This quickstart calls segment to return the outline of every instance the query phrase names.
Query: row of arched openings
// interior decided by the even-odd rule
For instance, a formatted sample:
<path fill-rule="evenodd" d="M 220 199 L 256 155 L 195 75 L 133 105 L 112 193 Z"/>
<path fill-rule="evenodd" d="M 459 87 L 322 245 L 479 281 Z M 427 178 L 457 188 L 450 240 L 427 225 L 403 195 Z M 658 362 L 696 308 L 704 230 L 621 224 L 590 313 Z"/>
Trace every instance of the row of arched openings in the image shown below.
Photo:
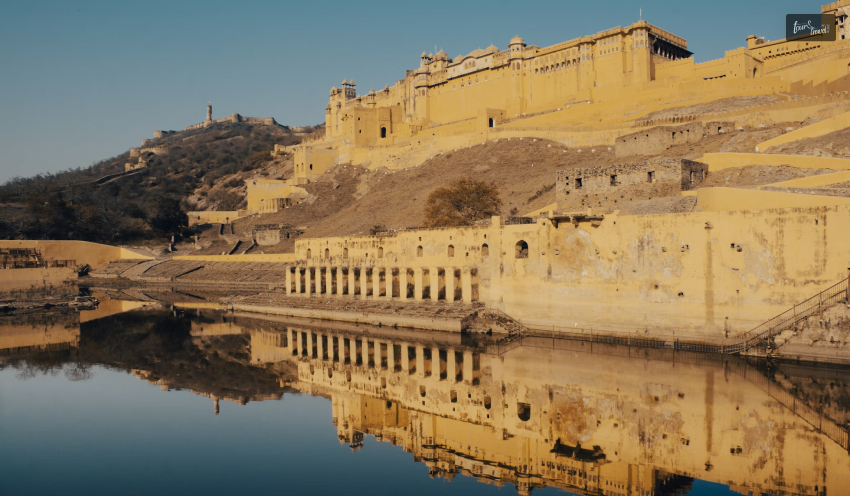
<path fill-rule="evenodd" d="M 528 258 L 529 254 L 529 250 L 528 243 L 523 240 L 519 240 L 515 246 L 515 259 Z M 489 255 L 489 247 L 487 243 L 481 245 L 481 255 L 485 257 Z M 447 257 L 455 257 L 455 246 L 450 244 L 447 248 Z M 424 249 L 422 245 L 418 245 L 416 251 L 416 257 L 424 257 Z M 377 258 L 383 258 L 384 252 L 383 247 L 378 247 Z M 327 247 L 324 251 L 324 259 L 330 259 L 330 251 Z M 343 249 L 343 258 L 348 259 L 348 249 L 347 247 Z M 308 259 L 312 257 L 312 250 L 308 248 L 306 254 Z"/>

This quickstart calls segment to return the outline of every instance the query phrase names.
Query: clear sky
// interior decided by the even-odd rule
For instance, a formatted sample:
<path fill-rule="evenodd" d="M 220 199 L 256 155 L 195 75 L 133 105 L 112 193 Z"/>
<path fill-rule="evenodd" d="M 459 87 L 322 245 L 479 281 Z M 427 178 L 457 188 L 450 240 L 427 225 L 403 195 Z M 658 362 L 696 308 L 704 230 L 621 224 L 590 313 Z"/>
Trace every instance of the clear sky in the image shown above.
<path fill-rule="evenodd" d="M 207 101 L 213 102 L 214 119 L 234 113 L 257 117 L 273 117 L 286 126 L 323 123 L 329 89 L 346 78 L 356 80 L 360 94 L 392 83 L 417 66 L 420 52 L 443 48 L 451 57 L 493 44 L 504 50 L 510 38 L 518 33 L 530 44 L 545 46 L 638 20 L 640 8 L 644 19 L 688 40 L 697 62 L 721 58 L 725 51 L 744 45 L 746 36 L 752 33 L 772 39 L 784 38 L 784 14 L 820 12 L 821 1 L 794 0 L 628 1 L 525 1 L 479 0 L 410 2 L 394 1 L 176 1 L 37 1 L 0 1 L 0 180 L 88 165 L 138 146 L 157 129 L 179 129 L 204 120 Z"/>

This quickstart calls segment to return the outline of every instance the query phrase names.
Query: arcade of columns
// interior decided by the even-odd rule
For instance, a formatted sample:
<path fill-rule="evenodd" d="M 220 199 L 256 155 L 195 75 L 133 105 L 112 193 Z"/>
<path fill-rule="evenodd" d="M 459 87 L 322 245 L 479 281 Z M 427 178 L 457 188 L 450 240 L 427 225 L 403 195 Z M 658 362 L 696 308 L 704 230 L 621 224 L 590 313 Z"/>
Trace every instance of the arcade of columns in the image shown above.
<path fill-rule="evenodd" d="M 438 346 L 404 342 L 397 343 L 390 339 L 382 339 L 364 336 L 350 337 L 307 329 L 288 328 L 283 334 L 280 347 L 293 356 L 310 358 L 325 361 L 349 364 L 399 372 L 406 372 L 419 378 L 432 378 L 474 384 L 480 372 L 476 366 L 479 361 L 472 351 L 467 349 L 459 351 L 452 347 L 442 348 Z"/>
<path fill-rule="evenodd" d="M 302 296 L 322 295 L 331 296 L 347 296 L 389 300 L 396 298 L 402 300 L 411 299 L 417 301 L 429 298 L 433 301 L 443 300 L 469 303 L 473 302 L 473 284 L 477 269 L 467 267 L 391 268 L 376 267 L 372 268 L 327 267 L 292 267 L 286 273 L 285 293 L 289 295 Z M 412 293 L 407 289 L 412 282 Z M 445 290 L 442 298 L 440 290 Z"/>

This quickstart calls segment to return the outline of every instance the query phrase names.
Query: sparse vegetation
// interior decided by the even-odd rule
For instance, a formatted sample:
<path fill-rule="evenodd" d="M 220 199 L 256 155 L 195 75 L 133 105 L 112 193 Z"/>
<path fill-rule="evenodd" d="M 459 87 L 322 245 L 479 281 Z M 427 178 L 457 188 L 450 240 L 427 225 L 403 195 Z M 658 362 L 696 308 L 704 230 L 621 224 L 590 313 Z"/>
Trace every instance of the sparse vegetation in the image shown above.
<path fill-rule="evenodd" d="M 502 204 L 497 186 L 468 178 L 463 178 L 452 186 L 438 188 L 429 195 L 426 205 L 425 222 L 425 227 L 450 227 L 471 225 L 480 220 L 486 219 L 494 215 L 498 215 Z"/>
<path fill-rule="evenodd" d="M 148 162 L 144 172 L 100 185 L 92 184 L 98 178 L 122 172 L 125 162 L 136 162 L 127 153 L 96 163 L 89 167 L 72 169 L 57 173 L 40 174 L 30 178 L 15 178 L 0 186 L 0 239 L 74 239 L 108 243 L 125 243 L 184 233 L 186 229 L 186 211 L 195 208 L 184 200 L 201 186 L 214 184 L 217 179 L 260 168 L 271 160 L 269 153 L 275 144 L 291 144 L 298 141 L 286 128 L 242 123 L 219 123 L 204 129 L 185 131 L 154 140 L 144 146 L 167 146 L 168 153 L 145 157 Z M 217 190 L 211 194 L 205 191 L 219 210 L 232 210 L 244 205 L 244 199 L 236 193 Z M 233 177 L 224 185 L 231 188 L 244 185 L 240 177 Z"/>

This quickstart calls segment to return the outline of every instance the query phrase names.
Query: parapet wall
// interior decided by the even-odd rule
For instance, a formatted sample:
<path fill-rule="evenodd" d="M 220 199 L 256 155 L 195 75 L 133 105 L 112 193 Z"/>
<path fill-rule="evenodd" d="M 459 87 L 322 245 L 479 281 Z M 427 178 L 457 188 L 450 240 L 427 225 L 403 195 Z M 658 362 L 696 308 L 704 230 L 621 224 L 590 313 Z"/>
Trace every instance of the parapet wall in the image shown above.
<path fill-rule="evenodd" d="M 672 146 L 684 143 L 694 143 L 710 135 L 715 135 L 736 130 L 733 122 L 711 122 L 703 124 L 702 122 L 690 122 L 692 123 L 674 127 L 657 127 L 617 137 L 615 148 L 615 156 L 619 157 L 632 156 L 645 156 L 658 155 Z"/>

